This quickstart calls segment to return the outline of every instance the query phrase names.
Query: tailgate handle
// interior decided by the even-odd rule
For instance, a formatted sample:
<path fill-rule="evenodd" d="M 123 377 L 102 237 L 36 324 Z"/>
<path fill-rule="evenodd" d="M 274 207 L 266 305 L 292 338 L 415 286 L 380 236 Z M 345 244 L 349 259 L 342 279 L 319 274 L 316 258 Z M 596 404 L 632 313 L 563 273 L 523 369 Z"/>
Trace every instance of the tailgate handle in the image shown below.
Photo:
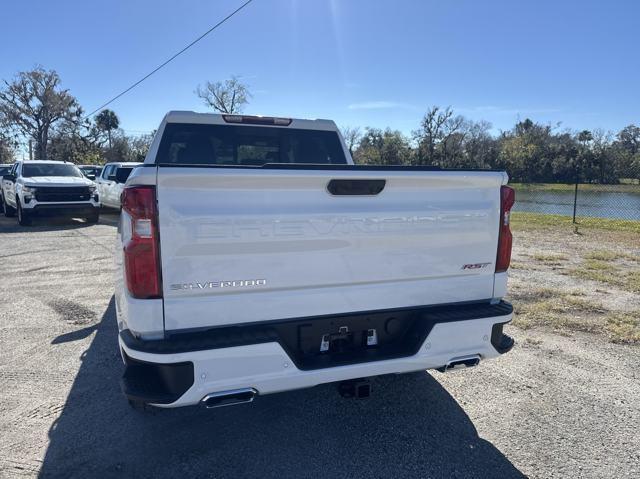
<path fill-rule="evenodd" d="M 371 196 L 378 195 L 384 188 L 387 180 L 373 179 L 331 179 L 328 184 L 327 189 L 333 196 L 349 196 L 347 195 Z"/>

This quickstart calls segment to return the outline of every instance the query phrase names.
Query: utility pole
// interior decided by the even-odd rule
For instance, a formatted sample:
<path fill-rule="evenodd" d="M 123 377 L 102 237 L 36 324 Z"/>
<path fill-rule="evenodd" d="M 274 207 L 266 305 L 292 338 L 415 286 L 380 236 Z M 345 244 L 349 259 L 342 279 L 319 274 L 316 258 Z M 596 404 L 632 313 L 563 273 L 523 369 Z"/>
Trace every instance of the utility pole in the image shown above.
<path fill-rule="evenodd" d="M 29 139 L 29 144 L 28 142 L 29 150 L 29 160 L 32 161 L 33 159 L 33 154 L 32 139 Z"/>
<path fill-rule="evenodd" d="M 574 194 L 573 215 L 573 224 L 576 224 L 576 220 L 577 202 L 578 192 L 579 174 L 579 170 L 580 169 L 576 168 L 576 174 L 575 187 Z"/>
<path fill-rule="evenodd" d="M 578 186 L 580 178 L 580 169 L 581 165 L 586 171 L 586 166 L 585 160 L 589 141 L 593 139 L 591 132 L 587 130 L 584 130 L 579 133 L 577 138 L 582 146 L 576 158 L 576 175 L 574 195 L 573 216 L 573 224 L 576 225 L 576 217 L 578 193 Z"/>

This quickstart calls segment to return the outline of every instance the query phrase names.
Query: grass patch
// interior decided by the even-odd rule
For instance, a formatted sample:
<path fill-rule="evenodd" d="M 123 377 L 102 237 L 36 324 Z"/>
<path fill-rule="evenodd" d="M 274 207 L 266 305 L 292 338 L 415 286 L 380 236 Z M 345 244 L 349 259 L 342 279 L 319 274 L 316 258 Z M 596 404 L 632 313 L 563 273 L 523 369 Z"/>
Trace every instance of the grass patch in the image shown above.
<path fill-rule="evenodd" d="M 525 343 L 525 344 L 533 346 L 538 346 L 542 344 L 543 342 L 542 340 L 528 337 L 526 337 L 524 341 Z"/>
<path fill-rule="evenodd" d="M 585 260 L 579 268 L 569 270 L 569 274 L 578 278 L 588 280 L 597 281 L 618 286 L 622 286 L 622 276 L 617 268 L 609 263 L 598 260 L 593 260 Z"/>
<path fill-rule="evenodd" d="M 618 268 L 614 265 L 598 260 L 585 260 L 581 266 L 567 271 L 568 274 L 577 278 L 600 282 L 626 290 L 635 293 L 640 293 L 640 271 L 625 271 Z"/>
<path fill-rule="evenodd" d="M 603 328 L 603 322 L 596 319 L 608 312 L 599 304 L 591 302 L 571 293 L 560 293 L 549 288 L 543 288 L 519 292 L 513 294 L 515 314 L 513 324 L 523 329 L 529 329 L 534 327 L 545 326 L 561 331 L 601 332 Z"/>
<path fill-rule="evenodd" d="M 573 192 L 575 189 L 575 184 L 551 183 L 536 183 L 532 184 L 528 183 L 509 183 L 509 186 L 513 187 L 516 191 L 520 190 L 535 191 L 559 191 L 564 192 L 568 191 Z M 639 191 L 638 184 L 634 184 L 626 182 L 626 184 L 610 184 L 606 185 L 598 184 L 579 184 L 578 191 L 611 192 L 627 192 L 631 193 Z"/>
<path fill-rule="evenodd" d="M 640 293 L 640 271 L 633 271 L 627 275 L 626 279 L 628 287 L 629 290 L 633 292 Z"/>
<path fill-rule="evenodd" d="M 510 264 L 510 268 L 513 269 L 521 270 L 528 269 L 529 266 L 527 264 L 515 261 L 512 260 Z"/>
<path fill-rule="evenodd" d="M 604 311 L 601 306 L 586 302 L 568 302 L 564 296 L 552 299 L 519 304 L 515 308 L 516 314 L 513 321 L 514 325 L 524 329 L 543 326 L 549 327 L 561 331 L 577 331 L 594 333 L 601 332 L 603 328 L 602 321 L 593 318 L 591 313 L 601 315 Z"/>
<path fill-rule="evenodd" d="M 606 331 L 611 341 L 617 343 L 640 343 L 640 318 L 635 315 L 627 313 L 612 313 L 607 317 L 606 324 Z"/>
<path fill-rule="evenodd" d="M 577 290 L 573 290 L 567 293 L 567 294 L 571 296 L 586 296 L 586 293 L 583 291 Z"/>
<path fill-rule="evenodd" d="M 511 295 L 514 302 L 514 314 L 513 325 L 525 330 L 540 327 L 547 327 L 562 335 L 566 335 L 572 332 L 605 333 L 611 342 L 636 344 L 640 344 L 640 313 L 611 312 L 602 305 L 585 299 L 581 291 L 573 291 L 562 293 L 550 288 L 538 288 L 516 291 Z"/>
<path fill-rule="evenodd" d="M 589 270 L 602 271 L 617 271 L 616 267 L 610 263 L 604 262 L 605 261 L 595 260 L 590 259 L 583 262 L 583 267 Z"/>
<path fill-rule="evenodd" d="M 569 274 L 575 277 L 582 279 L 601 282 L 615 286 L 623 286 L 623 282 L 618 277 L 614 276 L 610 273 L 596 270 L 585 269 L 577 268 L 579 269 L 570 270 Z"/>
<path fill-rule="evenodd" d="M 559 265 L 561 261 L 565 261 L 569 258 L 563 254 L 541 253 L 534 253 L 533 258 L 538 261 L 545 263 L 550 263 L 553 265 Z"/>
<path fill-rule="evenodd" d="M 627 259 L 637 261 L 639 258 L 636 256 L 626 253 L 619 252 L 607 250 L 594 250 L 585 254 L 583 258 L 587 259 L 603 261 L 614 261 L 620 259 Z"/>
<path fill-rule="evenodd" d="M 558 291 L 553 289 L 544 287 L 542 288 L 513 289 L 510 295 L 513 300 L 520 301 L 528 302 L 535 301 L 553 298 L 558 295 Z"/>
<path fill-rule="evenodd" d="M 573 233 L 575 227 L 570 216 L 514 211 L 511 215 L 511 224 L 514 231 L 523 231 L 535 229 L 551 229 L 565 231 L 568 233 Z M 640 221 L 610 219 L 602 218 L 589 218 L 581 217 L 578 222 L 578 227 L 579 231 L 606 230 L 609 232 L 623 232 L 640 234 Z M 637 245 L 637 236 L 632 244 Z"/>
<path fill-rule="evenodd" d="M 605 261 L 610 261 L 618 259 L 620 257 L 618 253 L 612 251 L 602 250 L 595 250 L 587 253 L 584 257 L 586 259 Z"/>

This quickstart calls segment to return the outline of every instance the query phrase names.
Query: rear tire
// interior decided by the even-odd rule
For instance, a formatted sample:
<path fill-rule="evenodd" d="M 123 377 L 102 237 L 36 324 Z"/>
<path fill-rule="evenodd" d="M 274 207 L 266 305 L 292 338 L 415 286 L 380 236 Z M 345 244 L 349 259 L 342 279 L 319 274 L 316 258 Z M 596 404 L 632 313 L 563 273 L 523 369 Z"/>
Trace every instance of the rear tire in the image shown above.
<path fill-rule="evenodd" d="M 3 210 L 5 217 L 13 217 L 15 214 L 15 209 L 11 207 L 11 206 L 7 204 L 6 199 L 5 201 L 3 197 Z"/>
<path fill-rule="evenodd" d="M 31 220 L 30 212 L 25 212 L 23 208 L 22 208 L 18 199 L 16 197 L 17 211 L 18 221 L 19 225 L 23 226 L 27 226 L 31 225 L 32 221 Z"/>

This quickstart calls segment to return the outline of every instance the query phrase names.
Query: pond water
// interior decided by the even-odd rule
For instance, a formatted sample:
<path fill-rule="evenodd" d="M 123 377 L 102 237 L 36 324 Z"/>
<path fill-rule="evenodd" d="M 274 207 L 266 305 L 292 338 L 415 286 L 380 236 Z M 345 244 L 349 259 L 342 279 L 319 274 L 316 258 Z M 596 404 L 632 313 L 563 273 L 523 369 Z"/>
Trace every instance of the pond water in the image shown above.
<path fill-rule="evenodd" d="M 596 217 L 633 220 L 640 220 L 640 186 L 637 192 L 601 191 L 586 190 L 578 191 L 577 212 L 577 217 Z M 513 211 L 533 212 L 573 216 L 574 193 L 572 190 L 562 191 L 520 188 L 516 188 L 516 203 Z"/>

